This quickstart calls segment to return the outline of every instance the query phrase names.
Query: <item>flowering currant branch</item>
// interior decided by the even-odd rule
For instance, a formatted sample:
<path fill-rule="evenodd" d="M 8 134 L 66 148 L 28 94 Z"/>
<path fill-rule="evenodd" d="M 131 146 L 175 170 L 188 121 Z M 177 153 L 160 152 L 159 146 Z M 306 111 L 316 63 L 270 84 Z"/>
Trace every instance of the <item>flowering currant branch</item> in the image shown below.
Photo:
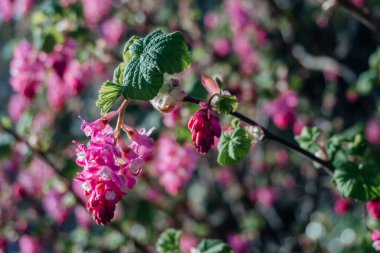
<path fill-rule="evenodd" d="M 334 167 L 329 161 L 323 160 L 317 157 L 313 154 L 297 145 L 285 139 L 278 136 L 267 129 L 253 120 L 238 112 L 230 112 L 230 116 L 231 115 L 252 126 L 256 126 L 261 128 L 262 129 L 264 134 L 264 138 L 275 141 L 283 145 L 304 155 L 314 161 L 322 165 L 324 170 L 330 175 L 332 175 L 334 171 Z M 185 102 L 193 103 L 194 104 L 198 104 L 204 102 L 203 100 L 189 96 L 185 96 L 183 100 Z"/>

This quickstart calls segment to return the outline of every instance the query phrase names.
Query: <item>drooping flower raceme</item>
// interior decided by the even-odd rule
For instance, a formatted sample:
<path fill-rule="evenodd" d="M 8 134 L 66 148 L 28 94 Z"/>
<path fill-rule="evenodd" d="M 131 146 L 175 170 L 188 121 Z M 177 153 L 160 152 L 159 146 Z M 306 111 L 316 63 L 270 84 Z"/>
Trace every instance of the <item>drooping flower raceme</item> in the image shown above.
<path fill-rule="evenodd" d="M 195 113 L 191 118 L 188 124 L 188 128 L 189 128 L 192 134 L 192 139 L 197 150 L 200 154 L 204 154 L 208 153 L 214 143 L 214 139 L 215 137 L 219 138 L 221 135 L 221 128 L 218 115 L 215 111 L 209 108 L 202 108 Z"/>
<path fill-rule="evenodd" d="M 150 154 L 153 144 L 153 140 L 148 136 L 152 131 L 145 132 L 145 130 L 133 131 L 133 136 L 129 144 L 124 141 L 121 137 L 115 137 L 112 128 L 108 123 L 107 116 L 91 123 L 87 122 L 82 119 L 82 129 L 86 136 L 90 137 L 91 139 L 86 146 L 75 141 L 77 148 L 77 164 L 84 168 L 75 179 L 81 181 L 86 196 L 90 196 L 85 207 L 91 212 L 96 223 L 105 225 L 113 218 L 116 205 L 126 193 L 136 185 L 136 178 L 141 171 L 143 163 Z"/>

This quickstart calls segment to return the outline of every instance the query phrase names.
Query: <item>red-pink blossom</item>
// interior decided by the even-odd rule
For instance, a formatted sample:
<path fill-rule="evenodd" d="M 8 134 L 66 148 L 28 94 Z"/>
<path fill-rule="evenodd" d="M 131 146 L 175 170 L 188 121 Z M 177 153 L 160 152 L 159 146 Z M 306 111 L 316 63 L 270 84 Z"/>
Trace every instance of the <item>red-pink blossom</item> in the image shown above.
<path fill-rule="evenodd" d="M 264 109 L 273 119 L 274 124 L 278 127 L 282 129 L 292 128 L 296 122 L 297 118 L 297 114 L 298 97 L 295 92 L 290 90 L 286 90 L 279 95 L 276 99 L 267 103 Z"/>
<path fill-rule="evenodd" d="M 33 0 L 1 0 L 0 3 L 0 16 L 5 22 L 9 21 L 14 17 L 18 18 L 21 17 L 27 13 L 28 13 L 31 8 L 33 4 Z"/>
<path fill-rule="evenodd" d="M 188 124 L 188 128 L 189 128 L 192 134 L 192 139 L 197 150 L 200 154 L 204 154 L 208 153 L 211 148 L 214 144 L 214 137 L 220 138 L 221 134 L 221 128 L 218 115 L 215 111 L 208 108 L 202 108 L 197 111 L 190 119 Z"/>
<path fill-rule="evenodd" d="M 376 251 L 380 251 L 380 229 L 378 229 L 374 230 L 371 234 L 371 237 L 373 241 L 373 244 L 372 244 Z"/>
<path fill-rule="evenodd" d="M 229 41 L 225 38 L 219 38 L 213 41 L 213 49 L 216 55 L 220 57 L 224 57 L 228 56 L 231 52 L 231 46 Z"/>
<path fill-rule="evenodd" d="M 353 202 L 348 199 L 342 198 L 337 198 L 335 202 L 334 209 L 335 213 L 339 215 L 343 215 L 347 213 L 349 210 Z"/>
<path fill-rule="evenodd" d="M 251 200 L 252 201 L 256 202 L 265 208 L 268 208 L 272 206 L 277 199 L 278 198 L 278 194 L 276 190 L 272 187 L 264 186 L 266 187 L 260 187 L 252 190 L 249 195 Z"/>
<path fill-rule="evenodd" d="M 195 236 L 188 234 L 182 234 L 179 241 L 179 245 L 181 250 L 182 251 L 186 253 L 191 253 L 191 250 L 196 248 L 198 244 L 198 240 Z"/>
<path fill-rule="evenodd" d="M 129 131 L 133 133 L 129 135 L 131 140 L 129 145 L 120 137 L 116 139 L 113 133 L 113 129 L 107 123 L 116 112 L 111 112 L 105 117 L 91 123 L 86 122 L 82 118 L 82 129 L 91 140 L 87 144 L 87 146 L 74 141 L 77 147 L 77 164 L 83 168 L 76 178 L 76 180 L 81 181 L 85 194 L 89 198 L 86 205 L 87 209 L 91 212 L 96 223 L 105 225 L 113 218 L 116 205 L 125 194 L 135 186 L 137 180 L 136 177 L 140 172 L 147 156 L 150 156 L 151 151 L 153 144 L 153 140 L 149 137 L 151 130 L 146 132 L 143 128 L 139 131 L 132 128 L 128 127 Z"/>
<path fill-rule="evenodd" d="M 91 28 L 95 28 L 100 21 L 108 15 L 112 8 L 112 0 L 82 0 L 83 10 L 87 25 Z"/>
<path fill-rule="evenodd" d="M 375 199 L 377 200 L 373 200 L 366 203 L 366 207 L 369 215 L 372 219 L 379 220 L 380 220 L 380 199 Z"/>
<path fill-rule="evenodd" d="M 60 224 L 62 224 L 68 217 L 70 213 L 71 209 L 70 207 L 65 205 L 64 201 L 65 193 L 53 188 L 54 189 L 50 189 L 48 193 L 44 196 L 43 201 L 43 206 L 47 214 L 56 222 Z"/>
<path fill-rule="evenodd" d="M 252 242 L 247 237 L 242 234 L 241 234 L 233 233 L 235 234 L 230 234 L 228 237 L 228 243 L 234 251 L 234 252 L 239 253 L 247 253 L 251 252 L 251 248 Z"/>

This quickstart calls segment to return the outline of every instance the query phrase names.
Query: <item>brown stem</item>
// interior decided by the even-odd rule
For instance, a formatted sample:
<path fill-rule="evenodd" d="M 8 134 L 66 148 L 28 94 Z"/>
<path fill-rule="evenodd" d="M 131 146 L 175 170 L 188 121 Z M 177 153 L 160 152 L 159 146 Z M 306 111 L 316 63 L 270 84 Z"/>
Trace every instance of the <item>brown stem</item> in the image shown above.
<path fill-rule="evenodd" d="M 279 136 L 273 133 L 264 127 L 253 120 L 249 118 L 244 115 L 237 112 L 232 112 L 229 114 L 250 125 L 255 126 L 257 126 L 263 129 L 265 138 L 268 139 L 275 141 L 293 150 L 306 156 L 312 160 L 322 165 L 324 170 L 330 175 L 332 175 L 334 170 L 334 166 L 328 161 L 323 160 L 317 157 L 313 154 L 306 150 L 302 148 L 298 145 Z M 204 100 L 188 96 L 186 96 L 183 101 L 191 103 L 198 104 Z"/>
<path fill-rule="evenodd" d="M 123 103 L 121 105 L 118 110 L 119 114 L 116 126 L 114 132 L 115 138 L 117 139 L 119 137 L 121 128 L 122 127 L 123 119 L 124 112 L 126 108 L 129 103 L 130 100 L 126 99 L 125 99 Z"/>
<path fill-rule="evenodd" d="M 368 9 L 361 8 L 355 5 L 352 1 L 348 0 L 336 0 L 337 5 L 338 4 L 345 9 L 355 18 L 360 22 L 369 28 L 376 32 L 380 34 L 380 21 L 378 20 L 369 13 Z"/>

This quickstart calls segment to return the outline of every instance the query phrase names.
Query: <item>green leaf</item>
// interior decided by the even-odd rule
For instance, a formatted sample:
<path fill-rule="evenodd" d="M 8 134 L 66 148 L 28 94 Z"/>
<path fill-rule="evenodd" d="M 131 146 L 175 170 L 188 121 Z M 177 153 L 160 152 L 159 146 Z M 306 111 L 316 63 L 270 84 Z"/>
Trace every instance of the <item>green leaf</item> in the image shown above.
<path fill-rule="evenodd" d="M 42 41 L 41 50 L 43 50 L 45 52 L 50 53 L 53 51 L 54 47 L 56 44 L 60 44 L 64 42 L 64 38 L 63 34 L 55 29 L 50 29 L 42 34 Z"/>
<path fill-rule="evenodd" d="M 179 244 L 179 240 L 181 235 L 181 231 L 173 229 L 168 229 L 162 233 L 161 234 L 158 239 L 156 245 L 156 249 L 158 253 L 179 253 L 180 251 Z"/>
<path fill-rule="evenodd" d="M 122 86 L 123 82 L 123 74 L 126 64 L 127 63 L 124 62 L 120 63 L 114 71 L 113 76 L 113 78 L 112 82 L 121 86 Z"/>
<path fill-rule="evenodd" d="M 219 114 L 223 114 L 227 115 L 228 114 L 231 112 L 235 112 L 237 110 L 238 106 L 238 101 L 236 97 L 236 96 L 227 95 L 223 95 L 217 98 L 219 99 L 215 102 L 215 108 Z"/>
<path fill-rule="evenodd" d="M 178 32 L 171 33 L 166 35 L 160 31 L 156 31 L 141 39 L 139 39 L 127 47 L 123 55 L 130 54 L 130 60 L 126 66 L 123 75 L 123 86 L 122 93 L 124 97 L 139 100 L 149 100 L 155 97 L 163 84 L 163 74 L 165 73 L 172 74 L 181 72 L 187 69 L 190 65 L 190 53 L 182 35 Z"/>
<path fill-rule="evenodd" d="M 106 81 L 102 86 L 99 91 L 98 101 L 97 99 L 96 104 L 101 110 L 101 114 L 104 115 L 107 113 L 117 99 L 121 94 L 122 86 L 112 82 Z"/>
<path fill-rule="evenodd" d="M 320 129 L 319 129 L 316 127 L 311 127 L 313 128 L 308 127 L 304 127 L 300 135 L 296 136 L 295 139 L 303 149 L 306 149 L 310 151 L 311 152 L 315 152 L 320 149 L 317 143 L 317 140 L 321 133 Z"/>
<path fill-rule="evenodd" d="M 227 244 L 220 240 L 212 239 L 203 239 L 200 243 L 197 248 L 199 249 L 201 253 L 233 253 L 233 251 Z"/>
<path fill-rule="evenodd" d="M 364 96 L 369 94 L 376 86 L 378 82 L 378 74 L 379 74 L 378 70 L 371 69 L 369 70 L 364 72 L 360 75 L 356 84 L 356 89 L 359 94 Z"/>
<path fill-rule="evenodd" d="M 380 197 L 380 170 L 375 162 L 369 162 L 365 164 L 358 164 L 345 160 L 341 160 L 335 171 L 333 177 L 338 189 L 342 196 L 362 201 L 368 201 Z"/>
<path fill-rule="evenodd" d="M 223 132 L 218 144 L 218 148 L 219 152 L 217 160 L 219 164 L 223 165 L 227 165 L 235 163 L 243 159 L 248 155 L 251 145 L 251 139 L 249 135 L 243 128 L 239 127 L 231 132 Z"/>

